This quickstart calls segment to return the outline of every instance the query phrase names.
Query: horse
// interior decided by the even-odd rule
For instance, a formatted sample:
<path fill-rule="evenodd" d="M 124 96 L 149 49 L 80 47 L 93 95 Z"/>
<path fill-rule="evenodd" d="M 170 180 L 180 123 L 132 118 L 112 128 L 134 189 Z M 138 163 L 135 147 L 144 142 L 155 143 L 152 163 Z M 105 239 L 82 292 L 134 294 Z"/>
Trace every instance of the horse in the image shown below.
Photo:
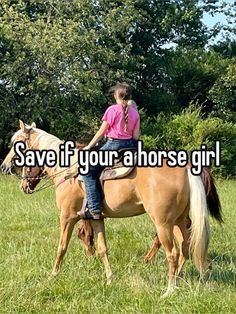
<path fill-rule="evenodd" d="M 103 213 L 105 217 L 116 218 L 130 217 L 147 213 L 154 224 L 158 235 L 154 238 L 154 243 L 146 257 L 147 261 L 153 258 L 160 246 L 164 248 L 168 266 L 168 285 L 163 297 L 169 296 L 175 290 L 180 273 L 191 248 L 195 266 L 202 274 L 208 267 L 207 255 L 209 239 L 209 224 L 208 211 L 218 222 L 222 222 L 221 206 L 214 182 L 210 172 L 206 172 L 204 181 L 200 176 L 196 176 L 191 173 L 191 164 L 184 167 L 169 167 L 164 162 L 162 167 L 137 167 L 124 178 L 104 181 Z M 21 190 L 28 194 L 33 192 L 37 184 L 37 180 L 42 174 L 46 174 L 52 180 L 56 190 L 56 202 L 60 212 L 60 237 L 52 275 L 57 276 L 61 269 L 62 262 L 68 246 L 74 226 L 80 219 L 78 212 L 82 206 L 85 195 L 83 183 L 75 179 L 65 179 L 66 168 L 61 167 L 58 163 L 53 168 L 48 166 L 27 168 L 23 167 L 23 175 L 21 181 Z M 20 121 L 20 128 L 13 136 L 11 140 L 12 147 L 0 167 L 4 173 L 10 172 L 16 156 L 14 145 L 20 141 L 25 143 L 26 149 L 37 150 L 54 150 L 59 155 L 60 146 L 63 142 L 55 136 L 37 128 L 35 124 L 28 125 Z M 104 220 L 97 220 L 85 221 L 79 229 L 79 235 L 84 241 L 90 254 L 94 253 L 92 240 L 94 234 L 96 241 L 98 253 L 104 264 L 108 285 L 112 280 L 112 272 L 108 257 Z M 75 157 L 71 161 L 71 168 L 79 167 L 79 160 Z M 186 222 L 191 215 L 191 227 L 189 230 Z M 76 148 L 73 156 L 78 156 Z"/>

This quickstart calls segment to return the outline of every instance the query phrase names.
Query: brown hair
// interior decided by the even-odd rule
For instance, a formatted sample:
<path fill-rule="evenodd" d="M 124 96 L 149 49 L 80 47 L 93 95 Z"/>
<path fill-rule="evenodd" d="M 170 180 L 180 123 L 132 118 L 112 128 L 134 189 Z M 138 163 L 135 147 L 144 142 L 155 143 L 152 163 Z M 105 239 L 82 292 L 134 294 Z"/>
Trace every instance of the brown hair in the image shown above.
<path fill-rule="evenodd" d="M 123 100 L 123 107 L 124 119 L 125 123 L 124 130 L 127 131 L 128 127 L 128 101 L 131 99 L 132 95 L 132 91 L 130 86 L 126 83 L 118 83 L 111 89 L 113 92 L 113 93 L 117 92 L 117 96 L 121 99 Z"/>

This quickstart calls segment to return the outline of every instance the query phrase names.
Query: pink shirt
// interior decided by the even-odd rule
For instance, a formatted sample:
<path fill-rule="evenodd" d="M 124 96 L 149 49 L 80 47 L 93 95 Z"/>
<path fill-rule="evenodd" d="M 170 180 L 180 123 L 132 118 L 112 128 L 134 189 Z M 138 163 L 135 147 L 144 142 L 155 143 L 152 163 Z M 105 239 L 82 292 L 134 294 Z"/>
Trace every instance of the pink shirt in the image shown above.
<path fill-rule="evenodd" d="M 108 107 L 105 113 L 102 118 L 102 120 L 107 122 L 109 125 L 109 127 L 105 134 L 106 137 L 108 137 L 116 139 L 131 139 L 133 135 L 133 130 L 135 129 L 139 129 L 140 127 L 140 117 L 138 112 L 131 106 L 128 107 L 128 130 L 124 132 L 124 127 L 125 125 L 123 109 L 121 104 L 116 104 Z"/>

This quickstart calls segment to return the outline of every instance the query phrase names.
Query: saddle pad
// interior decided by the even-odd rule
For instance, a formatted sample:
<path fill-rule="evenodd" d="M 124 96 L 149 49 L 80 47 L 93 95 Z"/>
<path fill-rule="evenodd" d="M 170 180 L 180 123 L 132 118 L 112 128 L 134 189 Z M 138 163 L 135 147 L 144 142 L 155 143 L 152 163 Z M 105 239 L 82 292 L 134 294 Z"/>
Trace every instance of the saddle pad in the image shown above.
<path fill-rule="evenodd" d="M 101 174 L 100 179 L 100 181 L 103 181 L 107 180 L 116 179 L 120 178 L 125 177 L 129 174 L 131 173 L 134 168 L 135 167 L 127 167 L 121 166 L 123 167 L 109 168 L 105 168 Z"/>
<path fill-rule="evenodd" d="M 115 168 L 105 168 L 102 172 L 100 176 L 100 180 L 101 182 L 103 181 L 125 177 L 132 172 L 135 167 L 127 167 L 121 166 L 123 167 Z M 76 178 L 80 181 L 83 181 L 83 177 L 80 175 Z"/>
<path fill-rule="evenodd" d="M 128 167 L 123 166 L 122 162 L 117 163 L 112 167 L 108 167 L 103 170 L 100 176 L 100 180 L 101 182 L 104 181 L 114 179 L 122 178 L 127 176 L 132 172 L 135 167 L 137 160 L 137 156 L 138 155 L 134 154 L 134 166 Z M 83 177 L 80 175 L 79 174 L 78 179 L 79 181 L 83 181 Z"/>

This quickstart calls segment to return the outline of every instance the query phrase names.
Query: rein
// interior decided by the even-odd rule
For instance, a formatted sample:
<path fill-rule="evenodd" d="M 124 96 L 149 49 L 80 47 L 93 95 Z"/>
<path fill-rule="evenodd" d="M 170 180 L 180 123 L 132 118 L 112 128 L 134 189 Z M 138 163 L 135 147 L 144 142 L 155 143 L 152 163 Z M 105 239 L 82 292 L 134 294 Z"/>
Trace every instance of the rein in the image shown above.
<path fill-rule="evenodd" d="M 55 178 L 62 173 L 68 170 L 66 169 L 63 170 L 53 175 L 49 176 L 48 177 L 46 181 L 43 185 L 36 189 L 32 190 L 32 193 L 38 192 L 48 188 L 55 185 L 53 184 L 55 183 L 51 182 L 48 185 L 48 183 L 51 179 Z M 69 178 L 65 177 L 63 178 L 56 184 L 56 188 L 63 183 Z"/>
<path fill-rule="evenodd" d="M 49 187 L 54 186 L 54 183 L 51 183 L 47 185 L 48 181 L 49 181 L 64 172 L 68 170 L 66 169 L 63 170 L 53 175 L 49 176 L 48 177 L 46 181 L 43 185 L 36 189 L 32 190 L 32 193 L 30 194 L 41 191 Z M 70 176 L 67 176 L 63 178 L 56 184 L 56 188 L 57 188 L 63 183 L 69 179 L 70 179 Z M 32 177 L 35 179 L 37 179 L 37 177 Z M 76 161 L 72 166 L 77 163 Z M 43 178 L 42 176 L 41 178 Z"/>
<path fill-rule="evenodd" d="M 31 194 L 41 191 L 48 188 L 55 185 L 54 184 L 53 182 L 48 183 L 50 180 L 56 177 L 67 170 L 68 169 L 65 169 L 53 175 L 47 177 L 46 182 L 38 188 L 31 190 Z M 24 179 L 25 179 L 28 181 L 29 179 L 40 180 L 44 178 L 45 176 L 45 174 L 43 172 L 41 175 L 34 177 L 35 176 L 30 176 L 24 175 L 24 176 L 13 173 L 10 170 L 10 174 L 16 177 L 21 180 Z M 69 179 L 69 177 L 64 177 L 66 178 L 62 178 L 56 185 L 56 188 L 61 184 L 65 182 L 65 181 Z"/>
<path fill-rule="evenodd" d="M 62 173 L 68 170 L 66 169 L 63 170 L 53 175 L 47 177 L 46 182 L 38 188 L 31 190 L 31 194 L 41 191 L 50 187 L 54 186 L 54 183 L 52 182 L 48 183 L 51 179 L 55 178 Z M 56 184 L 56 188 L 63 183 L 69 179 L 69 177 L 64 177 Z M 40 181 L 43 177 L 44 176 L 38 177 L 30 177 L 33 179 L 40 179 Z M 26 180 L 31 178 L 29 177 L 24 177 L 26 178 Z M 24 179 L 23 175 L 22 177 L 21 175 L 22 179 Z"/>

